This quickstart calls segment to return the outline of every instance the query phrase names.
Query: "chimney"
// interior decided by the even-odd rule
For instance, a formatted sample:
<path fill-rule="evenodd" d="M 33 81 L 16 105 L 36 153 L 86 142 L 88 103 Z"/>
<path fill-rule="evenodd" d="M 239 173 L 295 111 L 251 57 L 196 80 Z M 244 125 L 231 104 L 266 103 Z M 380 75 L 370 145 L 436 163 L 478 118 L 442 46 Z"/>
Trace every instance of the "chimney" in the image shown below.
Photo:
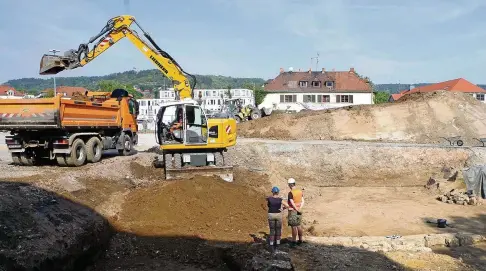
<path fill-rule="evenodd" d="M 312 69 L 310 68 L 309 67 L 308 73 L 311 74 L 312 73 Z"/>
<path fill-rule="evenodd" d="M 322 73 L 325 73 L 326 72 L 324 67 L 323 69 L 322 67 Z"/>
<path fill-rule="evenodd" d="M 282 68 L 280 68 L 280 74 L 284 73 L 284 69 Z"/>
<path fill-rule="evenodd" d="M 355 73 L 355 71 L 354 67 L 351 67 L 350 70 L 351 73 Z"/>

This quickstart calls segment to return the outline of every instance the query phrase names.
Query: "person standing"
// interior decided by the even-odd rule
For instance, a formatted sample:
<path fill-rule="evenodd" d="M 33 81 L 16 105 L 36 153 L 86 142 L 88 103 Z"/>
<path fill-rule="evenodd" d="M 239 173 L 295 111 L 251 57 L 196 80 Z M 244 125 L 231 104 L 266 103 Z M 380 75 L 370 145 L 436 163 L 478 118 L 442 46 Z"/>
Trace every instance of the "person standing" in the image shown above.
<path fill-rule="evenodd" d="M 269 239 L 269 243 L 271 251 L 273 252 L 277 249 L 280 244 L 282 228 L 282 212 L 284 208 L 288 208 L 288 206 L 279 195 L 279 188 L 275 186 L 272 189 L 272 196 L 267 197 L 268 213 L 268 220 L 270 232 Z"/>
<path fill-rule="evenodd" d="M 295 179 L 289 177 L 288 181 L 288 185 L 291 190 L 288 194 L 288 203 L 289 207 L 288 220 L 288 224 L 292 230 L 292 241 L 290 245 L 292 247 L 298 244 L 299 245 L 303 243 L 302 236 L 303 238 L 303 231 L 301 225 L 302 218 L 302 214 L 301 210 L 304 205 L 304 198 L 302 189 L 297 189 L 296 186 Z M 297 234 L 299 239 L 297 243 Z"/>

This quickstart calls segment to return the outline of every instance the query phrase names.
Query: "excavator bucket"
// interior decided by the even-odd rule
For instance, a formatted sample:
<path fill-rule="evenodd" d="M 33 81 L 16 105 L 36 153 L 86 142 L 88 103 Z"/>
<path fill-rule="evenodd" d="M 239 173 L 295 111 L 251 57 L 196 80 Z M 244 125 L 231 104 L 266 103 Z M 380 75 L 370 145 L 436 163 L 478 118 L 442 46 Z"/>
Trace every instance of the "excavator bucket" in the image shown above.
<path fill-rule="evenodd" d="M 49 55 L 45 54 L 42 58 L 40 64 L 40 69 L 39 74 L 41 75 L 45 75 L 56 74 L 66 69 L 68 67 L 67 66 L 65 62 L 61 56 L 53 55 Z"/>

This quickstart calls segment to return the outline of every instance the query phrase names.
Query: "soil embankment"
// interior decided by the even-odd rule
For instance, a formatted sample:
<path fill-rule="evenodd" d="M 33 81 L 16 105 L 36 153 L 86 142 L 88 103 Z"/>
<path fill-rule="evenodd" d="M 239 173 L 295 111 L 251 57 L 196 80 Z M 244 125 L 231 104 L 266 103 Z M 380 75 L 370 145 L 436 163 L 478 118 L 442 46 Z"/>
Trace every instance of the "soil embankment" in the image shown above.
<path fill-rule="evenodd" d="M 359 105 L 329 110 L 301 112 L 296 114 L 277 114 L 261 119 L 240 124 L 238 128 L 238 134 L 242 137 L 290 140 L 359 140 L 422 143 L 430 143 L 447 142 L 440 137 L 462 136 L 465 144 L 479 144 L 472 138 L 484 137 L 486 133 L 486 105 L 467 94 L 454 92 L 441 91 L 432 93 L 418 93 L 407 96 L 396 103 L 389 103 L 378 105 Z"/>

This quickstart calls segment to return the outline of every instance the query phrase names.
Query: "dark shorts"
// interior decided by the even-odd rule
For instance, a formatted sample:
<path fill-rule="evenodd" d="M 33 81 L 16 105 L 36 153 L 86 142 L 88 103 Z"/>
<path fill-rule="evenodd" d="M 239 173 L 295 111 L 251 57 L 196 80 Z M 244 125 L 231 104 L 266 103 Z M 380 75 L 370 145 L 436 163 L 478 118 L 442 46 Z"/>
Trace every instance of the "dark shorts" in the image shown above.
<path fill-rule="evenodd" d="M 299 215 L 296 210 L 290 210 L 288 216 L 288 225 L 292 227 L 300 226 L 301 224 L 302 218 L 302 214 Z"/>

